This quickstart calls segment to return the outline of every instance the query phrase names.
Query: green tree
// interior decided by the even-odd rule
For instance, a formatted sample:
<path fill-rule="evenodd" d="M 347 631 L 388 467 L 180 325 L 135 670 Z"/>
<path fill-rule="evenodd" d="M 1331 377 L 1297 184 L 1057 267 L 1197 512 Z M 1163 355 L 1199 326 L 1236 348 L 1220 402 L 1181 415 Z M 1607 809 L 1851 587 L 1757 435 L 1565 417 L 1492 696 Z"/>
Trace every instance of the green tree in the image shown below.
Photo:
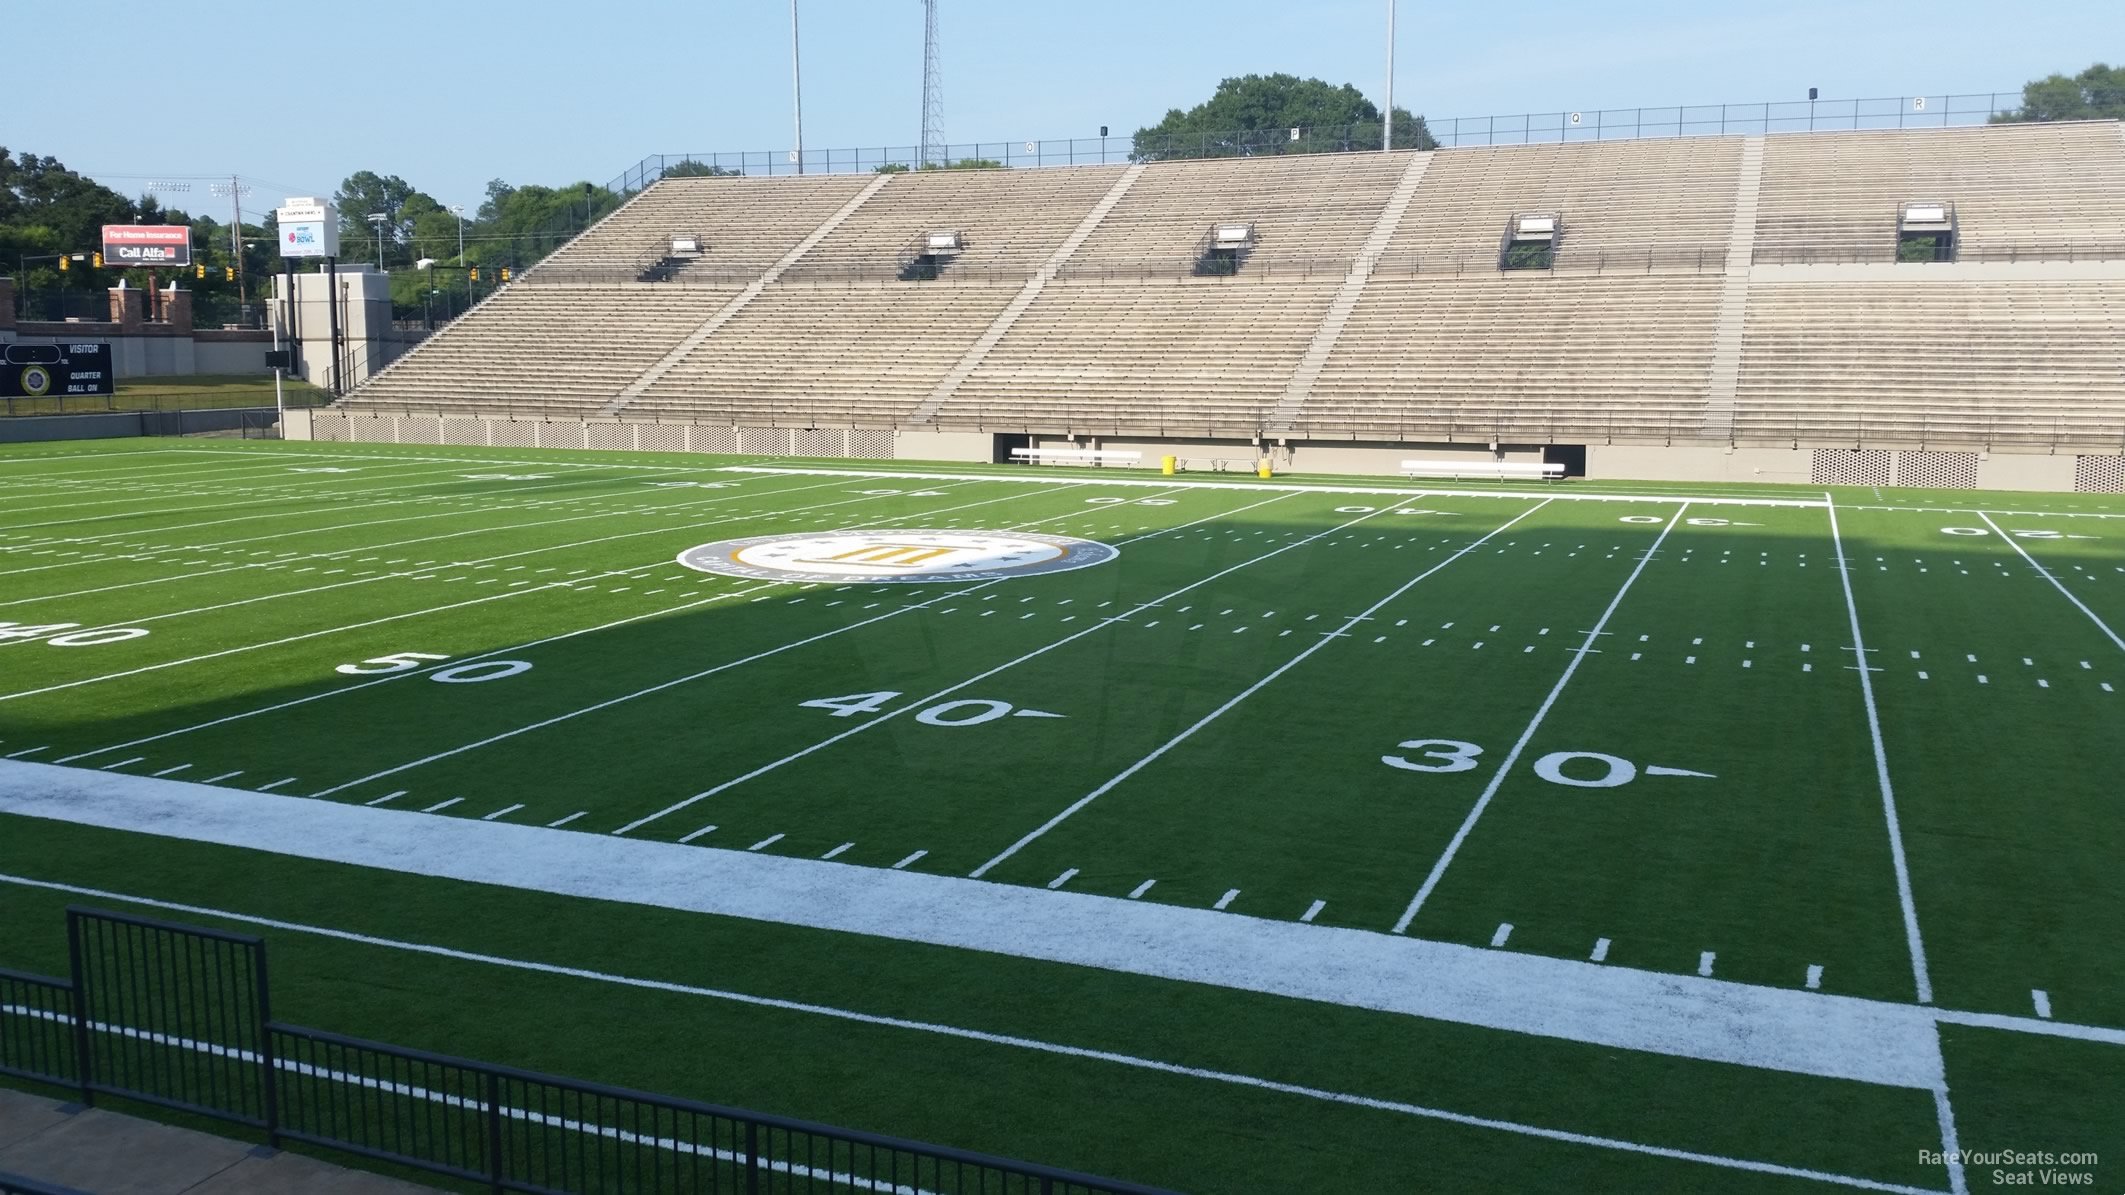
<path fill-rule="evenodd" d="M 665 166 L 660 175 L 664 178 L 705 177 L 739 177 L 743 175 L 743 170 L 688 159 L 677 164 Z"/>
<path fill-rule="evenodd" d="M 2113 119 L 2125 119 L 2125 68 L 2096 63 L 2074 77 L 2056 74 L 2025 84 L 2022 107 L 2013 112 L 1993 116 L 1994 123 Z"/>
<path fill-rule="evenodd" d="M 1210 99 L 1190 110 L 1173 109 L 1157 124 L 1136 131 L 1131 157 L 1140 161 L 1287 153 L 1349 152 L 1379 149 L 1382 140 L 1381 111 L 1352 85 L 1334 86 L 1324 81 L 1280 73 L 1223 79 Z M 1421 118 L 1397 107 L 1393 145 L 1399 149 L 1431 149 L 1438 145 Z"/>

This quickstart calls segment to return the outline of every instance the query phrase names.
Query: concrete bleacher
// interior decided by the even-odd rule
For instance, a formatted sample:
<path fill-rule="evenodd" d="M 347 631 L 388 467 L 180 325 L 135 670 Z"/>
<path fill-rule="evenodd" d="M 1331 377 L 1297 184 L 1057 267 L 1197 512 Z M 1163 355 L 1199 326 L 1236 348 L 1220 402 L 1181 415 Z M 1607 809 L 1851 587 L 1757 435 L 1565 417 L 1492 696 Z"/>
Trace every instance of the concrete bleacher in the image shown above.
<path fill-rule="evenodd" d="M 2125 392 L 2125 278 L 2022 280 L 1915 278 L 1905 281 L 1757 283 L 1751 289 L 1733 435 L 1739 442 L 1776 443 L 1844 438 L 1852 442 L 1963 445 L 2120 441 Z"/>
<path fill-rule="evenodd" d="M 623 408 L 628 415 L 754 426 L 893 426 L 904 421 L 1017 293 L 1017 286 L 868 282 L 864 283 L 783 283 L 767 288 L 740 313 Z M 822 313 L 832 321 L 831 329 L 821 329 Z"/>
<path fill-rule="evenodd" d="M 1689 264 L 1719 270 L 1735 205 L 1742 141 L 1732 137 L 1691 137 L 1659 140 L 1482 147 L 1438 152 L 1378 266 L 1382 272 L 1495 269 L 1508 219 L 1517 214 L 1560 213 L 1564 222 L 1555 260 L 1557 270 L 1646 267 L 1648 253 L 1660 269 Z"/>
<path fill-rule="evenodd" d="M 1336 289 L 1334 284 L 1178 277 L 1143 281 L 1061 280 L 1049 285 L 958 389 L 935 418 L 938 425 L 1003 431 L 1024 429 L 1107 434 L 1130 431 L 1152 434 L 1252 435 L 1281 395 Z"/>
<path fill-rule="evenodd" d="M 1969 128 L 1793 134 L 1767 138 L 1755 241 L 1756 262 L 1894 261 L 1900 203 L 1943 200 L 1956 206 L 1960 258 L 1967 260 L 2018 257 L 2035 260 L 2125 254 L 2125 142 L 2115 121 L 2004 125 Z"/>
<path fill-rule="evenodd" d="M 1028 277 L 1063 241 L 1127 168 L 1118 165 L 1030 170 L 923 171 L 898 175 L 810 251 L 787 273 L 786 278 L 897 277 L 902 259 L 927 232 L 962 232 L 965 246 L 944 269 L 948 278 L 991 278 Z"/>
<path fill-rule="evenodd" d="M 1340 445 L 1407 442 L 1792 444 L 1857 442 L 2117 445 L 2125 420 L 2125 141 L 2117 121 L 2050 125 L 1718 137 L 916 174 L 665 180 L 360 388 L 348 408 L 677 423 L 698 427 L 833 428 L 1336 442 Z M 1893 263 L 1897 203 L 1920 198 L 1955 203 L 1963 256 L 1984 264 Z M 1554 270 L 1497 270 L 1499 240 L 1511 215 L 1555 211 L 1565 219 Z M 1252 222 L 1257 239 L 1232 278 L 1193 274 L 1207 232 L 1221 222 Z M 967 248 L 934 281 L 899 281 L 904 259 L 929 231 L 960 231 Z M 668 281 L 633 282 L 667 253 L 672 235 L 700 236 L 707 250 Z"/>
<path fill-rule="evenodd" d="M 588 415 L 663 356 L 731 298 L 738 288 L 625 283 L 605 285 L 563 284 L 510 286 L 385 370 L 344 401 L 351 407 L 452 408 L 527 413 Z"/>
<path fill-rule="evenodd" d="M 685 264 L 688 278 L 748 279 L 761 274 L 852 198 L 871 180 L 860 175 L 816 175 L 762 178 L 702 177 L 667 179 L 656 183 L 605 219 L 592 232 L 571 241 L 526 275 L 531 282 L 629 281 L 668 255 L 674 235 L 695 236 L 702 242 L 703 254 Z"/>
<path fill-rule="evenodd" d="M 1294 426 L 1304 436 L 1388 441 L 1465 440 L 1543 443 L 1586 438 L 1655 439 L 1696 435 L 1703 422 L 1720 285 L 1716 275 L 1680 274 L 1650 277 L 1494 271 L 1486 275 L 1377 277 L 1366 290 Z"/>
<path fill-rule="evenodd" d="M 1339 275 L 1349 268 L 1411 159 L 1407 152 L 1202 160 L 1152 164 L 1063 269 L 1064 276 L 1192 273 L 1198 251 L 1215 223 L 1254 223 L 1257 245 L 1247 252 L 1242 272 Z"/>

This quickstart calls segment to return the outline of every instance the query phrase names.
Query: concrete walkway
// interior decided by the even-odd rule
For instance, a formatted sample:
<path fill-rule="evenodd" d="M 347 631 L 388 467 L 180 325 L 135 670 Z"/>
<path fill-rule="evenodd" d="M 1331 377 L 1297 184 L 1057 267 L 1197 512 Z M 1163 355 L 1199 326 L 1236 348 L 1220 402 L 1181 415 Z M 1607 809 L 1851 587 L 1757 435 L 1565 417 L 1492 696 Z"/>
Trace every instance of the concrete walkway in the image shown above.
<path fill-rule="evenodd" d="M 266 1157 L 256 1156 L 254 1144 L 175 1127 L 99 1109 L 69 1111 L 61 1101 L 0 1088 L 0 1173 L 94 1195 L 253 1195 L 298 1191 L 326 1195 L 429 1195 L 433 1189 L 334 1165 L 285 1151 Z"/>

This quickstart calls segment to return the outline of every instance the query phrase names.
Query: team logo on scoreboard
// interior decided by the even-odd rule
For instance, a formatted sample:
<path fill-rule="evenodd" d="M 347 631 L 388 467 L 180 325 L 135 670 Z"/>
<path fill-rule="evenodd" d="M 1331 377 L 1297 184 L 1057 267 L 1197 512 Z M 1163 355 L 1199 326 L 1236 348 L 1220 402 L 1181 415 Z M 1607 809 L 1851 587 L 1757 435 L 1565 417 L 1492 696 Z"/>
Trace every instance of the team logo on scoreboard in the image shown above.
<path fill-rule="evenodd" d="M 33 397 L 44 396 L 51 389 L 53 378 L 50 370 L 40 365 L 29 365 L 20 371 L 20 387 L 24 394 Z"/>
<path fill-rule="evenodd" d="M 1119 555 L 1115 546 L 1077 538 L 1026 532 L 976 532 L 913 529 L 797 533 L 723 540 L 689 549 L 678 556 L 678 563 L 701 572 L 755 579 L 822 583 L 879 582 L 985 581 L 1074 570 L 1104 563 Z"/>

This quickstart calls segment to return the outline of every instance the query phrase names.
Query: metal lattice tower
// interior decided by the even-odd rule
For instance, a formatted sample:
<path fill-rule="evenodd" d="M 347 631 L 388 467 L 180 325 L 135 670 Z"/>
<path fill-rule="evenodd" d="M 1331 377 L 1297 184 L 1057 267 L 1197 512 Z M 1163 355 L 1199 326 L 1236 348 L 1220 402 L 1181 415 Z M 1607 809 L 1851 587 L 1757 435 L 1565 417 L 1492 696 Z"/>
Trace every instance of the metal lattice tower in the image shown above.
<path fill-rule="evenodd" d="M 918 152 L 919 164 L 926 165 L 945 152 L 942 119 L 941 73 L 939 59 L 938 0 L 923 0 L 925 17 L 920 146 Z"/>

